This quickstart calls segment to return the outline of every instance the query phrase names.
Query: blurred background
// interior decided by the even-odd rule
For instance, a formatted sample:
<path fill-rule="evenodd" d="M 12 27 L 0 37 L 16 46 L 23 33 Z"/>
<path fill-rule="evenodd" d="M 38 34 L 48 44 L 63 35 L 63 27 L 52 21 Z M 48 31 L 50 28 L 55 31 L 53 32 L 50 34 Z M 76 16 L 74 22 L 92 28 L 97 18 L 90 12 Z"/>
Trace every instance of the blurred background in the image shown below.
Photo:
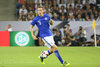
<path fill-rule="evenodd" d="M 50 16 L 55 22 L 53 26 L 50 26 L 51 30 L 52 30 L 56 46 L 95 46 L 94 43 L 94 37 L 92 28 L 92 24 L 93 20 L 95 20 L 96 30 L 96 41 L 98 46 L 100 46 L 100 0 L 0 0 L 0 46 L 43 46 L 43 44 L 41 39 L 39 35 L 39 32 L 36 26 L 33 28 L 34 32 L 33 32 L 38 38 L 38 40 L 33 40 L 31 36 L 30 29 L 30 24 L 33 19 L 37 16 L 37 7 L 42 6 L 44 7 L 44 14 L 49 14 Z"/>
<path fill-rule="evenodd" d="M 54 24 L 49 28 L 52 30 L 55 43 L 58 46 L 59 52 L 64 60 L 69 62 L 70 63 L 71 63 L 70 67 L 100 67 L 100 23 L 100 0 L 0 0 L 0 67 L 42 67 L 41 63 L 40 62 L 37 57 L 41 54 L 41 51 L 49 49 L 48 48 L 43 46 L 43 43 L 39 35 L 39 31 L 35 25 L 33 29 L 34 32 L 33 33 L 36 37 L 37 35 L 38 40 L 33 40 L 33 39 L 30 32 L 30 24 L 32 21 L 37 15 L 37 7 L 42 6 L 44 7 L 44 14 L 49 14 L 50 16 L 54 21 Z M 61 65 L 53 53 L 49 58 L 45 60 L 46 63 L 43 67 L 61 67 Z M 92 28 L 93 24 L 93 20 L 95 20 L 96 38 L 96 42 L 98 47 L 95 47 L 94 38 L 94 29 Z"/>

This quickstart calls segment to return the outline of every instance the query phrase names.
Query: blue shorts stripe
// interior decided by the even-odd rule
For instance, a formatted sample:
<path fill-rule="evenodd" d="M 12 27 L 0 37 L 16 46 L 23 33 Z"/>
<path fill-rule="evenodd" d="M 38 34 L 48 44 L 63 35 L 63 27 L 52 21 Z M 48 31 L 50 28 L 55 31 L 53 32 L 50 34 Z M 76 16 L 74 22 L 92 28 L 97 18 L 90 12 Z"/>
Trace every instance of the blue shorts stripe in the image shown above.
<path fill-rule="evenodd" d="M 52 47 L 51 43 L 50 45 L 43 37 L 43 39 L 46 43 Z"/>

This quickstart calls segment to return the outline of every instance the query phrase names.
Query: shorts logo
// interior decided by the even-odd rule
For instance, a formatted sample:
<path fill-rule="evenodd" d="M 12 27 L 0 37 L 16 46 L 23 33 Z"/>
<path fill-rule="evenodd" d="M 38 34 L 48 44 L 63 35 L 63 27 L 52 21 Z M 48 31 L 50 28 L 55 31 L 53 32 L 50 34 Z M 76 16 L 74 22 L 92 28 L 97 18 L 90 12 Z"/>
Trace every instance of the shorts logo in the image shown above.
<path fill-rule="evenodd" d="M 20 46 L 24 46 L 28 44 L 29 40 L 29 37 L 27 33 L 24 32 L 20 32 L 16 34 L 15 39 L 16 44 Z"/>

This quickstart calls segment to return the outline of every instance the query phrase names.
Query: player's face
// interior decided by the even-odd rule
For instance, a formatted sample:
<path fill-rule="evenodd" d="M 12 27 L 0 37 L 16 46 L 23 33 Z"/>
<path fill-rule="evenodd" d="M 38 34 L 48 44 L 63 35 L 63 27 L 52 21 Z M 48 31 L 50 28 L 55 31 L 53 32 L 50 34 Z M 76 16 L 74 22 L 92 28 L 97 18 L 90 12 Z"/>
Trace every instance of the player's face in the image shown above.
<path fill-rule="evenodd" d="M 39 16 L 43 16 L 43 8 L 38 8 L 38 14 Z"/>

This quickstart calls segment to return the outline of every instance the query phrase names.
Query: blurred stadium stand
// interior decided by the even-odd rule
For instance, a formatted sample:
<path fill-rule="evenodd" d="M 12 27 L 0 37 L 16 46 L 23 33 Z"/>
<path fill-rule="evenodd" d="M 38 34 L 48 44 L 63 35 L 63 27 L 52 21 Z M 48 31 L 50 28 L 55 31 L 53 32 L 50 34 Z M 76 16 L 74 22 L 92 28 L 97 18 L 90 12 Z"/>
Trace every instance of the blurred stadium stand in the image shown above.
<path fill-rule="evenodd" d="M 100 0 L 4 0 L 0 0 L 0 31 L 6 31 L 7 26 L 10 24 L 11 24 L 13 31 L 30 31 L 30 23 L 35 16 L 37 16 L 37 7 L 41 5 L 45 7 L 44 13 L 49 14 L 54 21 L 55 21 L 54 25 L 50 27 L 52 29 L 57 28 L 58 30 L 58 31 L 55 32 L 54 36 L 56 36 L 58 32 L 59 31 L 61 31 L 62 35 L 61 37 L 67 37 L 63 34 L 67 32 L 64 32 L 64 27 L 65 29 L 65 31 L 70 31 L 66 28 L 67 26 L 65 25 L 70 24 L 70 28 L 72 29 L 72 36 L 74 36 L 74 34 L 78 32 L 80 26 L 82 26 L 84 30 L 86 30 L 87 41 L 91 41 L 91 38 L 90 38 L 93 33 L 92 26 L 92 22 L 95 18 L 96 22 L 96 26 L 97 34 L 99 34 L 100 36 L 100 22 L 99 24 L 100 20 Z M 23 7 L 25 9 L 27 13 L 25 15 L 23 9 L 22 10 L 21 12 L 20 9 L 21 9 L 24 4 L 24 7 Z M 34 31 L 37 30 L 37 27 L 34 27 Z M 18 12 L 20 11 L 21 13 Z M 40 1 L 40 3 L 38 2 Z"/>
<path fill-rule="evenodd" d="M 12 21 L 16 20 L 15 17 L 16 19 L 15 15 L 16 7 L 15 2 L 16 4 L 16 0 L 0 0 L 0 21 Z"/>
<path fill-rule="evenodd" d="M 5 31 L 6 27 L 7 29 L 8 24 L 11 24 L 12 26 L 13 31 L 30 31 L 30 22 L 26 21 L 28 22 L 22 21 L 24 22 L 12 21 L 0 21 L 0 31 Z M 68 24 L 70 24 L 70 28 L 72 29 L 72 33 L 74 34 L 78 31 L 79 27 L 80 26 L 81 26 L 86 30 L 87 34 L 86 33 L 87 37 L 87 40 L 90 41 L 91 40 L 90 37 L 93 33 L 92 26 L 92 21 L 83 21 L 79 22 L 75 21 L 74 22 L 72 21 Z M 62 32 L 62 37 L 63 35 L 63 27 L 67 25 L 65 24 L 61 27 L 60 25 L 63 23 L 61 21 L 57 22 L 59 21 L 55 21 L 54 25 L 50 27 L 52 28 L 51 29 L 55 28 L 59 28 Z M 100 28 L 100 24 L 99 21 L 96 21 L 96 26 L 97 34 L 100 34 L 100 30 L 99 32 Z M 37 30 L 37 27 L 34 27 L 34 31 Z M 6 24 L 5 25 L 5 23 L 6 23 Z"/>

